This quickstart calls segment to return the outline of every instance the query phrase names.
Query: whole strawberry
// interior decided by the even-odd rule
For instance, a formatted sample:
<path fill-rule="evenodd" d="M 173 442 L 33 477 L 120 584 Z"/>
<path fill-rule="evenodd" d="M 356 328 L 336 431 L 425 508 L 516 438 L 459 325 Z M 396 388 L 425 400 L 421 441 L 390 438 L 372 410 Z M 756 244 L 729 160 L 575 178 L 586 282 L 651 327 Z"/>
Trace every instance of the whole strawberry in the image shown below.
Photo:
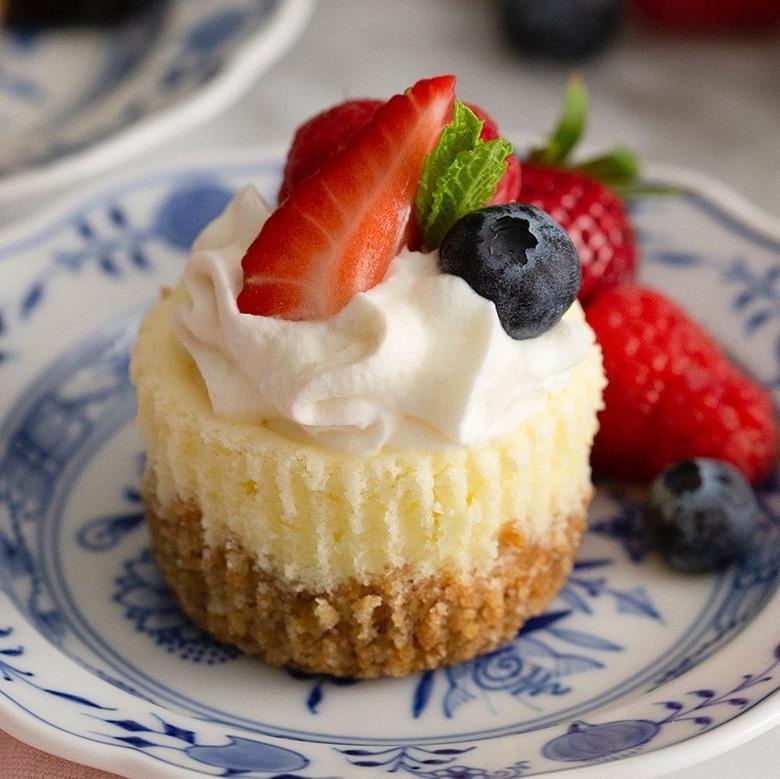
<path fill-rule="evenodd" d="M 777 428 L 768 394 L 729 363 L 709 334 L 688 318 L 682 309 L 658 292 L 646 287 L 631 285 L 604 290 L 585 311 L 601 346 L 608 383 L 604 395 L 605 408 L 599 416 L 600 426 L 591 457 L 596 472 L 623 480 L 651 481 L 669 464 L 689 458 L 707 457 L 731 462 L 754 484 L 763 480 L 777 461 Z"/>
<path fill-rule="evenodd" d="M 317 172 L 324 162 L 333 156 L 367 125 L 383 102 L 375 99 L 353 99 L 332 107 L 314 116 L 298 128 L 287 156 L 282 183 L 278 195 L 280 203 L 289 196 L 293 189 L 304 180 Z M 517 199 L 520 186 L 520 163 L 517 157 L 511 155 L 507 160 L 507 170 L 497 187 L 491 203 L 496 204 L 511 202 Z M 478 106 L 470 105 L 475 114 L 484 122 L 480 137 L 485 141 L 499 137 L 498 127 L 493 119 Z"/>
<path fill-rule="evenodd" d="M 622 149 L 574 166 L 567 163 L 570 154 L 579 140 L 585 125 L 587 96 L 582 82 L 574 78 L 567 88 L 562 119 L 545 146 L 532 150 L 528 158 L 522 162 L 522 180 L 518 200 L 529 203 L 549 213 L 570 235 L 579 253 L 583 269 L 583 279 L 579 298 L 585 305 L 602 289 L 631 281 L 636 276 L 638 253 L 634 231 L 623 203 L 614 186 L 626 187 L 635 181 L 638 171 L 636 160 L 628 151 Z"/>

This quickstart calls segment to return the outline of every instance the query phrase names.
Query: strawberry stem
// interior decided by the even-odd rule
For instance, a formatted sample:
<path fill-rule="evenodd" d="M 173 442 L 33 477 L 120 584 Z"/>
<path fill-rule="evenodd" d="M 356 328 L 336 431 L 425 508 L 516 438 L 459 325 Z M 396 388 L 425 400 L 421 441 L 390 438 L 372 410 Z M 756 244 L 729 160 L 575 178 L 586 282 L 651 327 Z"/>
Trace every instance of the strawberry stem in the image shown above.
<path fill-rule="evenodd" d="M 612 187 L 626 186 L 636 181 L 638 177 L 640 167 L 637 157 L 626 148 L 619 147 L 606 154 L 587 160 L 572 167 L 572 169 L 596 179 Z"/>
<path fill-rule="evenodd" d="M 529 157 L 531 161 L 539 165 L 560 167 L 564 165 L 570 153 L 582 136 L 586 124 L 588 94 L 584 82 L 581 77 L 575 76 L 570 79 L 565 89 L 563 110 L 555 129 L 548 139 L 546 145 L 531 150 Z"/>
<path fill-rule="evenodd" d="M 564 93 L 563 110 L 557 126 L 547 141 L 546 145 L 532 149 L 527 160 L 538 165 L 573 170 L 595 179 L 615 189 L 627 191 L 637 183 L 640 171 L 640 165 L 636 156 L 625 147 L 618 147 L 607 153 L 573 165 L 567 164 L 568 157 L 584 132 L 587 113 L 587 90 L 581 77 L 576 76 L 569 80 Z"/>

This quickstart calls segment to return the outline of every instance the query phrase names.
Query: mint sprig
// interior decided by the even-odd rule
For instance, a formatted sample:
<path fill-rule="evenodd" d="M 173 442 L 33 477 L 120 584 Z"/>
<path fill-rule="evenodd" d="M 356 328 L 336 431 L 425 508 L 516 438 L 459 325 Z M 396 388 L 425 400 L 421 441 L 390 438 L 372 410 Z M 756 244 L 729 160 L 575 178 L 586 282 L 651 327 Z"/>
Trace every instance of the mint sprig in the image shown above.
<path fill-rule="evenodd" d="M 483 122 L 461 102 L 456 100 L 451 123 L 443 129 L 436 147 L 426 158 L 416 200 L 417 215 L 430 213 L 439 175 L 451 165 L 459 153 L 472 149 L 477 145 Z"/>
<path fill-rule="evenodd" d="M 498 138 L 479 144 L 473 149 L 460 152 L 442 176 L 438 179 L 428 220 L 423 230 L 424 242 L 429 249 L 438 247 L 449 229 L 463 216 L 489 203 L 495 192 L 497 184 L 507 169 L 506 158 L 512 151 L 512 145 Z"/>
<path fill-rule="evenodd" d="M 500 137 L 485 142 L 479 138 L 483 123 L 463 102 L 456 101 L 451 123 L 444 128 L 437 145 L 426 159 L 416 199 L 416 214 L 424 245 L 429 250 L 436 248 L 454 223 L 464 215 L 489 203 L 507 167 L 506 159 L 512 152 L 512 146 Z"/>

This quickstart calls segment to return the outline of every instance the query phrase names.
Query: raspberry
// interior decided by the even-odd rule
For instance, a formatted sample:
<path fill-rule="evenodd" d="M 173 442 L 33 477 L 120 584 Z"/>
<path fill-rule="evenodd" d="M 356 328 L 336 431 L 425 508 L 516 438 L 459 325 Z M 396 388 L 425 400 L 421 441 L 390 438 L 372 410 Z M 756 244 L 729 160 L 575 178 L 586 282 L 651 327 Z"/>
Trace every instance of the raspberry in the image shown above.
<path fill-rule="evenodd" d="M 777 460 L 777 426 L 768 394 L 730 364 L 713 340 L 702 328 L 690 320 L 682 309 L 655 290 L 639 286 L 614 287 L 599 294 L 587 309 L 587 318 L 602 348 L 608 384 L 604 394 L 605 408 L 600 415 L 600 429 L 593 448 L 593 468 L 601 474 L 625 480 L 651 481 L 669 464 L 688 458 L 707 457 L 731 462 L 754 484 L 767 476 Z"/>

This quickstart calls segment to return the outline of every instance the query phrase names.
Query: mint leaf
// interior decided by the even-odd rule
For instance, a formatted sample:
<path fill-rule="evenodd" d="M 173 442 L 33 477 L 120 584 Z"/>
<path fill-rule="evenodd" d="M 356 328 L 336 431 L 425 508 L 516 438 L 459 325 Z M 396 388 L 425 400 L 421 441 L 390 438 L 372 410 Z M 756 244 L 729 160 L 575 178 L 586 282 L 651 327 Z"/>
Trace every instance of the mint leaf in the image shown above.
<path fill-rule="evenodd" d="M 485 205 L 492 199 L 499 181 L 506 171 L 506 157 L 512 153 L 512 146 L 501 138 L 485 142 L 479 138 L 484 123 L 462 102 L 456 100 L 451 123 L 443 129 L 436 147 L 426 158 L 415 202 L 417 221 L 422 233 L 423 242 L 428 249 L 436 248 L 448 230 L 461 216 Z"/>
<path fill-rule="evenodd" d="M 454 161 L 458 154 L 466 150 L 473 149 L 479 142 L 479 137 L 483 123 L 467 106 L 457 99 L 454 106 L 452 122 L 443 129 L 436 148 L 426 157 L 416 199 L 417 217 L 426 216 L 430 213 L 437 182 Z"/>
<path fill-rule="evenodd" d="M 493 198 L 497 184 L 507 169 L 506 157 L 512 153 L 512 146 L 500 137 L 486 142 L 480 142 L 473 148 L 460 151 L 446 170 L 436 180 L 432 196 L 431 208 L 424 222 L 420 222 L 425 246 L 431 249 L 439 246 L 443 238 L 455 222 L 466 214 L 484 206 Z"/>

